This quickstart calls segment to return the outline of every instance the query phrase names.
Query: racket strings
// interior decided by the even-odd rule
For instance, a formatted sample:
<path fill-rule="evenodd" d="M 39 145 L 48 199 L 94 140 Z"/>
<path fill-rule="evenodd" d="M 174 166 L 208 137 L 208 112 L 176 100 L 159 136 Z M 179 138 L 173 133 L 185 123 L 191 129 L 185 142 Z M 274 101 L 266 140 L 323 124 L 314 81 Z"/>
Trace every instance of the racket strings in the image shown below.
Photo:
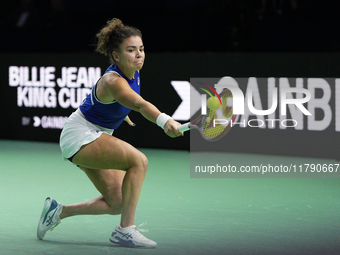
<path fill-rule="evenodd" d="M 229 93 L 226 94 L 221 98 L 222 102 L 222 106 L 223 114 L 226 118 L 230 118 L 231 117 L 233 112 L 232 111 L 232 105 L 229 105 L 228 107 L 228 98 L 232 99 L 232 95 L 230 91 Z"/>
<path fill-rule="evenodd" d="M 203 135 L 208 139 L 213 139 L 219 137 L 219 136 L 224 134 L 227 129 L 229 129 L 229 125 L 224 125 L 218 124 L 218 122 L 214 120 L 218 119 L 216 112 L 212 110 L 208 109 L 208 110 L 205 120 L 204 118 L 203 129 Z M 225 93 L 221 98 L 222 102 L 222 108 L 223 116 L 226 118 L 230 118 L 232 115 L 232 106 L 228 106 L 228 97 L 231 98 L 233 94 L 229 93 Z"/>

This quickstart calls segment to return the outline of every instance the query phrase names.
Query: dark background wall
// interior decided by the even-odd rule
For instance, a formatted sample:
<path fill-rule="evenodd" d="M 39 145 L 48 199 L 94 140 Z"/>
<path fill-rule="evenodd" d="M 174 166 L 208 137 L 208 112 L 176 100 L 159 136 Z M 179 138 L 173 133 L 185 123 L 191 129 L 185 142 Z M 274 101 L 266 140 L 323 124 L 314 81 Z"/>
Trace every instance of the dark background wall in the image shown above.
<path fill-rule="evenodd" d="M 125 23 L 139 28 L 143 31 L 145 47 L 148 52 L 186 52 L 190 51 L 201 52 L 228 52 L 232 51 L 253 52 L 283 51 L 288 52 L 295 51 L 339 51 L 339 1 L 327 0 L 181 0 L 163 0 L 153 1 L 149 0 L 139 1 L 134 0 L 124 1 L 100 0 L 14 0 L 0 2 L 1 51 L 27 52 L 76 52 L 93 51 L 94 35 L 108 20 L 114 17 L 122 19 Z M 25 21 L 18 22 L 25 11 L 30 14 Z"/>

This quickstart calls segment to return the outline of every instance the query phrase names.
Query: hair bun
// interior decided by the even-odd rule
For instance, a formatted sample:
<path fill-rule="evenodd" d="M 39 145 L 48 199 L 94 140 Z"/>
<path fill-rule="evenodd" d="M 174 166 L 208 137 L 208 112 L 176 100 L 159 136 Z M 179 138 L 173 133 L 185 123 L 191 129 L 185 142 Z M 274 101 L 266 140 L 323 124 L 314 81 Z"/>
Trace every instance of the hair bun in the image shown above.
<path fill-rule="evenodd" d="M 120 44 L 127 38 L 134 36 L 138 36 L 142 38 L 141 31 L 136 28 L 124 25 L 122 21 L 118 18 L 114 18 L 106 22 L 106 26 L 101 29 L 96 35 L 98 41 L 96 51 L 100 53 L 110 57 L 111 62 L 114 63 L 114 60 L 112 56 L 112 52 L 116 49 L 119 49 Z"/>

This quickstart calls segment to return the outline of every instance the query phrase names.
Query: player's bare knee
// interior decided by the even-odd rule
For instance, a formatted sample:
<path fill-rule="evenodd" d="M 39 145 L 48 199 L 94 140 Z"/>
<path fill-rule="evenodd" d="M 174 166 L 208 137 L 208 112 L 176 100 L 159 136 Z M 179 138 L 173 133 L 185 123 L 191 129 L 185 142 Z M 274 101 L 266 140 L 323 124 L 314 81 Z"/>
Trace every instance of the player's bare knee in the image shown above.
<path fill-rule="evenodd" d="M 132 157 L 130 164 L 131 169 L 133 169 L 133 171 L 137 171 L 137 173 L 139 173 L 146 174 L 146 173 L 148 166 L 148 160 L 146 156 L 143 153 L 139 152 Z"/>
<path fill-rule="evenodd" d="M 148 160 L 146 156 L 142 153 L 141 154 L 141 162 L 143 163 L 141 163 L 143 167 L 143 168 L 145 171 L 145 173 L 148 167 Z"/>
<path fill-rule="evenodd" d="M 138 160 L 137 158 L 138 162 L 139 170 L 140 171 L 145 175 L 148 167 L 148 160 L 146 156 L 142 153 L 140 153 Z"/>

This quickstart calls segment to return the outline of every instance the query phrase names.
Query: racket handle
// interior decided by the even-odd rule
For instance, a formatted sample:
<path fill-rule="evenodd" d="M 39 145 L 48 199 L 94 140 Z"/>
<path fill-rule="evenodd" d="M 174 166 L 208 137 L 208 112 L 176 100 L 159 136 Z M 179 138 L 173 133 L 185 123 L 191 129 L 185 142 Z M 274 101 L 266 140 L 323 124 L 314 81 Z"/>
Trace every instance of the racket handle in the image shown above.
<path fill-rule="evenodd" d="M 189 122 L 187 123 L 186 123 L 182 125 L 179 126 L 178 129 L 179 132 L 184 132 L 190 130 L 190 126 L 189 128 L 190 122 Z"/>

